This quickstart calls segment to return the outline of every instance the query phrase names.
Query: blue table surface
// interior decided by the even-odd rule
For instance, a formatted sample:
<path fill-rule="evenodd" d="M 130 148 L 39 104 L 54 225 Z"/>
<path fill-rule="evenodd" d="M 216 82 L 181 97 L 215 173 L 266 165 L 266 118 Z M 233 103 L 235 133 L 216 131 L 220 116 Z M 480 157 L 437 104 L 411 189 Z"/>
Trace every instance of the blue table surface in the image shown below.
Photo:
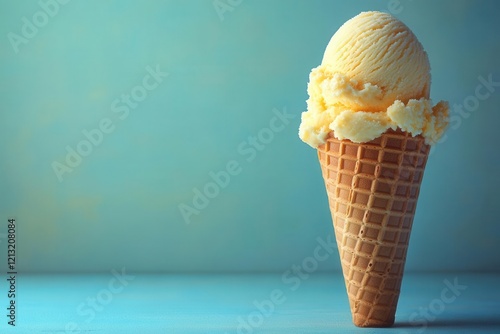
<path fill-rule="evenodd" d="M 184 275 L 172 274 L 132 274 L 118 270 L 113 273 L 77 275 L 40 275 L 18 274 L 16 278 L 16 327 L 9 326 L 6 308 L 9 304 L 6 281 L 2 279 L 1 303 L 3 312 L 0 324 L 0 333 L 284 333 L 473 333 L 500 333 L 500 274 L 447 273 L 431 274 L 405 274 L 394 327 L 388 329 L 356 328 L 352 323 L 342 275 L 335 273 L 315 273 L 308 276 L 287 275 L 284 280 L 281 273 L 271 274 Z"/>

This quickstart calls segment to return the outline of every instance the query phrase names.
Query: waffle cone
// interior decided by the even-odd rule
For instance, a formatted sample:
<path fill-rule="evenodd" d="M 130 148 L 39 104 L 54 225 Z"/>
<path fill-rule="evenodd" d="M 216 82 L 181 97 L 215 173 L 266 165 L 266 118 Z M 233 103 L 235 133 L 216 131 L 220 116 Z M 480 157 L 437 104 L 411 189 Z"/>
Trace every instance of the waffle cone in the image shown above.
<path fill-rule="evenodd" d="M 331 136 L 326 143 L 318 147 L 318 155 L 327 191 L 341 263 L 354 324 L 361 327 L 388 327 L 393 325 L 399 296 L 409 239 L 417 202 L 420 186 L 430 147 L 425 144 L 423 136 L 412 137 L 409 133 L 398 130 L 390 130 L 371 142 L 363 143 L 354 143 L 348 140 L 339 140 Z"/>

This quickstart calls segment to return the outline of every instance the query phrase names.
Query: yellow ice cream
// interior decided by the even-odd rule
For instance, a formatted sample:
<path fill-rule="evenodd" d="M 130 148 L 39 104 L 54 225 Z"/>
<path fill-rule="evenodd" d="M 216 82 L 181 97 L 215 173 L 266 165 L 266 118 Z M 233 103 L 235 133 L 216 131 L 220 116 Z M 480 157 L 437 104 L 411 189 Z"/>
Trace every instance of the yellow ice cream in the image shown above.
<path fill-rule="evenodd" d="M 380 12 L 363 12 L 345 23 L 333 36 L 325 51 L 322 64 L 311 71 L 308 92 L 310 97 L 307 102 L 308 111 L 303 113 L 299 133 L 300 138 L 314 148 L 322 144 L 330 134 L 339 139 L 347 139 L 359 143 L 371 141 L 389 129 L 399 128 L 404 131 L 410 132 L 413 136 L 422 135 L 428 144 L 435 144 L 444 132 L 449 122 L 449 106 L 443 100 L 433 107 L 429 98 L 430 84 L 430 67 L 427 55 L 419 41 L 406 25 L 389 14 Z"/>

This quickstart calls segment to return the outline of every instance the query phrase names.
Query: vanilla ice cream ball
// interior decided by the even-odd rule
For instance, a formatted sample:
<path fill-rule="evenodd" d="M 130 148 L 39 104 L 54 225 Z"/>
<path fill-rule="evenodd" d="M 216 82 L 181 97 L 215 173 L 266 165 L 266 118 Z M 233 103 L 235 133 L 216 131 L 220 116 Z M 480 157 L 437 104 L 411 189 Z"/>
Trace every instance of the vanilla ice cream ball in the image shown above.
<path fill-rule="evenodd" d="M 377 95 L 370 99 L 352 100 L 348 98 L 339 101 L 354 110 L 376 111 L 385 110 L 396 100 L 406 103 L 411 99 L 429 98 L 431 76 L 428 57 L 421 44 L 411 30 L 403 23 L 387 13 L 379 12 L 363 12 L 348 21 L 341 26 L 331 39 L 325 51 L 322 62 L 323 66 L 330 67 L 331 71 L 342 73 L 351 79 L 357 81 L 359 87 L 367 83 L 377 86 L 380 90 Z"/>
<path fill-rule="evenodd" d="M 299 135 L 302 140 L 315 148 L 324 143 L 327 137 L 332 135 L 339 139 L 347 139 L 359 143 L 371 141 L 389 129 L 400 129 L 411 133 L 412 136 L 423 135 L 429 145 L 436 143 L 445 131 L 449 121 L 449 106 L 443 100 L 433 107 L 429 97 L 431 80 L 428 56 L 421 44 L 411 30 L 403 23 L 388 13 L 378 12 L 363 12 L 343 24 L 332 37 L 326 48 L 321 65 L 312 70 L 309 77 L 308 92 L 308 110 L 302 114 L 302 120 L 299 130 Z"/>

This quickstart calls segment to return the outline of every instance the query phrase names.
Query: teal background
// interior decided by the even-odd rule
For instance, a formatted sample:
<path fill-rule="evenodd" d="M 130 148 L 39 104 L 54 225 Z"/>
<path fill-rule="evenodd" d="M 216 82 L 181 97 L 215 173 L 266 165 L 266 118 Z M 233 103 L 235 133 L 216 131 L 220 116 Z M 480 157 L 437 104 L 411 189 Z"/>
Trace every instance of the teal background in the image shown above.
<path fill-rule="evenodd" d="M 6 219 L 17 218 L 18 270 L 25 272 L 97 272 L 124 267 L 131 271 L 203 272 L 284 271 L 313 253 L 318 237 L 326 239 L 333 231 L 324 187 L 315 151 L 298 139 L 297 131 L 305 104 L 309 71 L 320 63 L 327 42 L 344 21 L 365 10 L 390 10 L 413 30 L 429 54 L 433 79 L 431 95 L 435 102 L 447 99 L 453 107 L 474 95 L 479 76 L 500 82 L 499 2 L 495 1 L 311 1 L 247 0 L 224 13 L 221 21 L 211 0 L 169 1 L 73 1 L 66 3 L 16 54 L 7 36 L 11 32 L 21 35 L 22 17 L 30 19 L 41 9 L 37 1 L 0 1 L 0 185 L 1 251 L 6 255 Z M 465 119 L 456 115 L 445 140 L 436 146 L 428 162 L 416 215 L 406 267 L 408 271 L 468 270 L 491 271 L 500 268 L 499 177 L 498 135 L 500 92 L 500 86 Z M 74 147 L 85 138 L 81 131 L 95 129 L 103 118 L 110 118 L 116 128 L 70 173 L 60 183 L 50 164 L 64 161 L 67 146 Z M 212 179 L 208 173 L 220 171 L 234 159 L 242 169 L 187 225 L 178 208 L 181 203 L 192 205 L 194 189 L 201 189 Z M 147 68 L 158 66 L 169 75 L 123 121 L 111 109 L 112 102 L 141 83 Z M 237 149 L 268 126 L 275 109 L 296 115 L 250 162 Z M 320 270 L 340 270 L 339 261 L 335 255 L 320 264 Z"/>

